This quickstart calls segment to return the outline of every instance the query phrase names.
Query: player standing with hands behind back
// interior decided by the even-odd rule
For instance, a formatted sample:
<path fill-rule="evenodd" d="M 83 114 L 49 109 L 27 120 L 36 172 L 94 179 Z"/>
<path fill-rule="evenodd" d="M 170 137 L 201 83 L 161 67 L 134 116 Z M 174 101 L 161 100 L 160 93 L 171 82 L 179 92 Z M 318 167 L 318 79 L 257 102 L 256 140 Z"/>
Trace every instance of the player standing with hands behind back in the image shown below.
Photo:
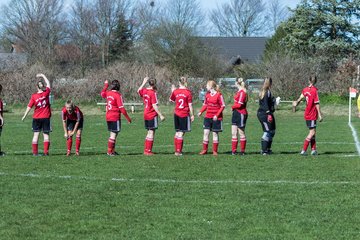
<path fill-rule="evenodd" d="M 311 155 L 317 155 L 316 146 L 316 141 L 315 137 L 316 133 L 316 122 L 318 118 L 320 123 L 322 121 L 322 117 L 320 109 L 318 93 L 317 89 L 314 85 L 316 84 L 317 80 L 317 76 L 310 76 L 309 81 L 309 87 L 304 88 L 300 96 L 297 100 L 293 102 L 293 107 L 296 107 L 305 97 L 306 103 L 306 107 L 304 113 L 304 117 L 306 121 L 307 126 L 309 129 L 309 133 L 306 138 L 304 142 L 303 148 L 300 154 L 305 156 L 307 149 L 310 143 L 311 145 Z"/>
<path fill-rule="evenodd" d="M 40 79 L 37 83 L 37 92 L 32 95 L 27 108 L 22 119 L 23 122 L 33 106 L 35 106 L 33 117 L 32 129 L 34 133 L 32 141 L 32 151 L 34 156 L 38 156 L 38 143 L 39 135 L 41 131 L 43 132 L 44 142 L 44 156 L 49 156 L 50 139 L 49 134 L 51 131 L 51 126 L 50 122 L 51 114 L 50 102 L 49 98 L 51 89 L 50 83 L 44 74 L 37 74 L 36 77 L 41 78 L 46 82 L 45 83 Z"/>
<path fill-rule="evenodd" d="M 101 97 L 106 99 L 106 119 L 108 127 L 108 131 L 110 132 L 110 136 L 108 140 L 108 146 L 107 155 L 112 156 L 118 155 L 115 151 L 116 138 L 121 129 L 121 113 L 123 114 L 129 123 L 131 123 L 131 120 L 127 113 L 126 109 L 124 107 L 121 93 L 119 92 L 120 88 L 120 84 L 118 80 L 113 80 L 111 83 L 110 90 L 108 90 L 109 84 L 107 79 L 104 83 L 104 87 L 101 93 Z"/>
<path fill-rule="evenodd" d="M 179 88 L 176 88 L 173 84 L 171 89 L 172 93 L 169 100 L 175 103 L 174 120 L 175 130 L 176 131 L 174 139 L 175 153 L 176 156 L 181 156 L 183 147 L 183 137 L 186 132 L 191 132 L 191 124 L 194 120 L 194 116 L 192 102 L 192 96 L 191 92 L 187 87 L 187 81 L 186 77 L 181 77 L 179 80 Z"/>
<path fill-rule="evenodd" d="M 159 110 L 157 97 L 156 90 L 157 90 L 156 85 L 156 79 L 147 77 L 145 77 L 142 83 L 137 92 L 143 98 L 144 106 L 144 114 L 145 128 L 148 130 L 144 146 L 144 155 L 153 155 L 152 149 L 154 140 L 155 131 L 158 127 L 158 115 L 161 121 L 165 120 L 165 118 Z M 147 83 L 149 86 L 148 88 L 144 88 Z"/>

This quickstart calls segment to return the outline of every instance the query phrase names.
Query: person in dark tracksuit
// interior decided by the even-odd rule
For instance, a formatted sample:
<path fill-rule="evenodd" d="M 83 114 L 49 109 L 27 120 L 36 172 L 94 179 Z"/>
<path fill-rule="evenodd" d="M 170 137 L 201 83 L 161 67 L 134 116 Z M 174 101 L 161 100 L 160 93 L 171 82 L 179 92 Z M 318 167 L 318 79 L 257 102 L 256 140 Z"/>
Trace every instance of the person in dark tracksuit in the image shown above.
<path fill-rule="evenodd" d="M 260 92 L 259 97 L 259 108 L 257 112 L 257 116 L 262 126 L 263 130 L 263 135 L 261 139 L 261 149 L 262 147 L 261 154 L 264 155 L 268 155 L 272 153 L 271 148 L 273 138 L 275 134 L 276 126 L 274 115 L 275 107 L 275 102 L 271 92 L 272 79 L 268 77 L 264 80 L 263 86 Z"/>

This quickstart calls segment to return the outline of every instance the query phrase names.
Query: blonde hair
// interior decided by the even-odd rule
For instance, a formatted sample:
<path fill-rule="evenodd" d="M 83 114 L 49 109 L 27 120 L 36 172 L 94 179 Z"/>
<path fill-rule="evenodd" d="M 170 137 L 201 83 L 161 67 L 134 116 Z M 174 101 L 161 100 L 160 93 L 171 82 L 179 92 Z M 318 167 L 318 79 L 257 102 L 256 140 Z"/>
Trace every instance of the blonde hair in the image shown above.
<path fill-rule="evenodd" d="M 179 80 L 179 84 L 183 86 L 187 87 L 187 78 L 185 77 L 181 77 Z"/>
<path fill-rule="evenodd" d="M 70 105 L 71 109 L 74 110 L 75 109 L 75 105 L 73 101 L 71 100 L 67 100 L 65 104 L 66 105 Z"/>
<path fill-rule="evenodd" d="M 244 79 L 240 77 L 239 76 L 236 80 L 236 82 L 238 85 L 243 87 L 246 88 L 246 85 Z"/>
<path fill-rule="evenodd" d="M 220 88 L 218 84 L 213 80 L 209 80 L 207 83 L 207 85 L 210 85 L 210 87 L 218 92 L 220 92 Z"/>
<path fill-rule="evenodd" d="M 270 88 L 272 84 L 272 78 L 270 77 L 266 77 L 264 80 L 263 86 L 259 94 L 259 98 L 262 99 L 263 99 L 266 93 Z"/>

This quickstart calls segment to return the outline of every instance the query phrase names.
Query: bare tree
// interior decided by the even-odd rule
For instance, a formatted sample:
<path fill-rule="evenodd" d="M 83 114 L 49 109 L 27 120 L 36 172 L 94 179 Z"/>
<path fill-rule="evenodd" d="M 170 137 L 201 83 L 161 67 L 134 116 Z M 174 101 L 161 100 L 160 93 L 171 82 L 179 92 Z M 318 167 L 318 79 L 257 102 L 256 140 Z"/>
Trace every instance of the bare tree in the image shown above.
<path fill-rule="evenodd" d="M 101 48 L 101 60 L 103 68 L 108 63 L 109 59 L 109 46 L 112 35 L 119 22 L 120 17 L 125 16 L 126 19 L 131 9 L 132 4 L 130 0 L 96 0 L 94 7 L 96 14 L 95 16 L 97 28 L 98 29 L 97 34 L 98 40 L 100 44 Z"/>
<path fill-rule="evenodd" d="M 62 18 L 63 0 L 13 0 L 7 5 L 2 8 L 2 22 L 5 32 L 10 39 L 17 44 L 18 44 L 29 54 L 31 59 L 35 61 L 39 61 L 49 63 L 55 58 L 54 49 L 54 45 L 64 37 L 63 32 L 63 22 Z"/>
<path fill-rule="evenodd" d="M 81 73 L 84 77 L 86 71 L 95 55 L 96 36 L 97 28 L 95 22 L 95 13 L 87 0 L 76 0 L 72 8 L 70 24 L 70 37 L 72 42 L 79 48 L 80 52 L 80 65 Z"/>
<path fill-rule="evenodd" d="M 220 36 L 250 36 L 255 35 L 261 33 L 264 29 L 265 22 L 264 13 L 266 8 L 263 0 L 231 0 L 230 3 L 225 3 L 222 5 L 217 7 L 217 9 L 213 10 L 210 15 L 210 19 Z"/>
<path fill-rule="evenodd" d="M 268 18 L 270 22 L 269 29 L 270 34 L 274 33 L 279 25 L 286 20 L 289 16 L 289 12 L 288 8 L 282 5 L 279 0 L 272 0 L 269 2 L 268 13 L 269 14 Z"/>
<path fill-rule="evenodd" d="M 203 25 L 205 17 L 201 9 L 200 2 L 197 0 L 168 0 L 166 6 L 165 14 L 163 19 L 167 22 L 171 23 L 180 27 L 180 28 L 184 28 L 191 29 L 194 33 L 198 32 L 200 27 Z"/>

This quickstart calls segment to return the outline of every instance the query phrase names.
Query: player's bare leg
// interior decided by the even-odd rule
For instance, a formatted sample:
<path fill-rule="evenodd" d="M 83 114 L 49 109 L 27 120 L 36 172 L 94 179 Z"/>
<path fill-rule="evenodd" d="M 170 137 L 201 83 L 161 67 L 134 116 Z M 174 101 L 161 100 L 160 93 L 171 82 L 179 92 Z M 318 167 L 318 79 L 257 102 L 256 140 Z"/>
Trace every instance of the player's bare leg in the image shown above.
<path fill-rule="evenodd" d="M 232 155 L 235 155 L 237 151 L 238 137 L 238 127 L 236 125 L 232 125 L 231 129 L 232 137 Z"/>
<path fill-rule="evenodd" d="M 72 143 L 73 137 L 71 135 L 72 132 L 71 131 L 67 131 L 68 136 L 67 139 L 67 152 L 66 156 L 70 156 L 71 155 Z"/>
<path fill-rule="evenodd" d="M 303 148 L 300 154 L 302 155 L 306 155 L 307 149 L 310 144 L 311 144 L 312 148 L 312 152 L 311 153 L 312 155 L 316 155 L 316 144 L 315 140 L 316 130 L 315 128 L 311 129 L 310 129 L 308 134 L 304 142 Z"/>

